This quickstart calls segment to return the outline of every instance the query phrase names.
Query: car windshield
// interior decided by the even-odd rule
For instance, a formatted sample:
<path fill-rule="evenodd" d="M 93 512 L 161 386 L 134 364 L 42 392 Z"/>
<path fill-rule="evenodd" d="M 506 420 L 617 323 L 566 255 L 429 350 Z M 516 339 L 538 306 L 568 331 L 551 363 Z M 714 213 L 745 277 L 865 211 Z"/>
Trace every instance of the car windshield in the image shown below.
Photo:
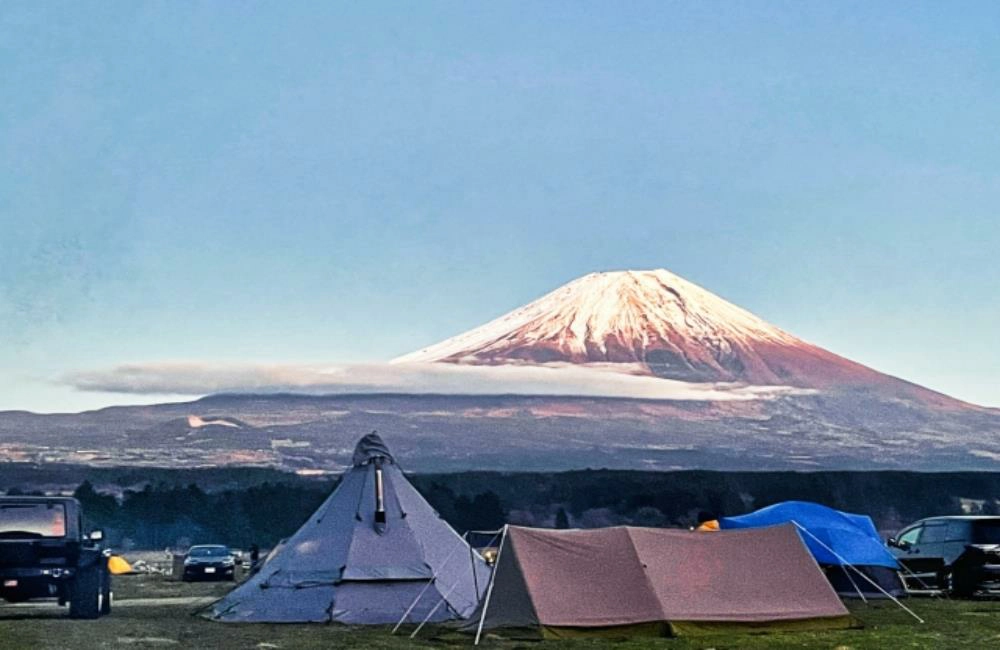
<path fill-rule="evenodd" d="M 12 504 L 0 504 L 0 537 L 15 537 L 19 536 L 34 537 L 63 537 L 66 533 L 66 517 L 64 504 L 56 503 L 16 503 Z"/>
<path fill-rule="evenodd" d="M 227 547 L 206 546 L 204 547 L 192 547 L 189 551 L 189 557 L 225 557 L 231 554 Z"/>
<path fill-rule="evenodd" d="M 973 534 L 973 543 L 982 544 L 1000 544 L 1000 520 L 988 521 L 976 522 Z"/>

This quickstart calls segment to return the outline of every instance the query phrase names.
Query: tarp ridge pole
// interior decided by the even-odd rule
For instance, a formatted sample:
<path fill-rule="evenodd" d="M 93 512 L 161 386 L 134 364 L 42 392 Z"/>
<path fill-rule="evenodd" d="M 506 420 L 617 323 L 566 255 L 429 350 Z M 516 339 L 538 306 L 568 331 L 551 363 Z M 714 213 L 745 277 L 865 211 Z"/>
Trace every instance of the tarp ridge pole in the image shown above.
<path fill-rule="evenodd" d="M 892 601 L 922 624 L 926 622 L 923 619 L 886 590 L 880 585 L 858 569 L 807 529 L 796 521 L 790 520 L 799 530 L 803 531 L 832 554 L 844 564 L 852 569 L 859 575 L 871 584 L 883 594 L 892 600 Z"/>
<path fill-rule="evenodd" d="M 474 645 L 478 646 L 480 641 L 487 611 L 495 584 L 497 572 L 507 536 L 509 525 L 505 524 L 502 530 L 502 534 L 498 550 L 496 559 L 487 589 L 483 609 L 475 638 Z"/>
<path fill-rule="evenodd" d="M 391 632 L 391 634 L 395 634 L 399 628 L 404 622 L 428 589 L 435 581 L 438 573 L 445 568 L 457 549 L 461 546 L 461 543 L 457 546 L 455 546 L 439 567 L 437 571 L 433 573 L 431 577 L 423 588 L 418 594 L 414 600 L 406 610 L 401 618 Z M 468 532 L 460 536 L 460 542 L 465 543 Z"/>

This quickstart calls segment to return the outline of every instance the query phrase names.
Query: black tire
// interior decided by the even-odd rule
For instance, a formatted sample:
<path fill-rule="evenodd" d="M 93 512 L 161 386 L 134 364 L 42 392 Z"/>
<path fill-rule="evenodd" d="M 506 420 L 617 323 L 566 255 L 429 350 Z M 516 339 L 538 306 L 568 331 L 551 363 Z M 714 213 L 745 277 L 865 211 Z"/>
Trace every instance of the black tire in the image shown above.
<path fill-rule="evenodd" d="M 946 595 L 950 595 L 952 588 L 952 584 L 951 571 L 948 569 L 940 569 L 936 576 L 936 582 L 939 589 Z"/>
<path fill-rule="evenodd" d="M 956 576 L 956 571 L 952 569 L 947 569 L 939 575 L 939 582 L 943 591 L 951 597 L 963 599 L 970 599 L 975 597 L 978 587 L 976 582 L 963 572 L 959 572 Z"/>
<path fill-rule="evenodd" d="M 110 614 L 112 609 L 113 600 L 112 581 L 112 577 L 109 571 L 102 571 L 103 576 L 102 585 L 102 594 L 100 610 L 100 615 L 105 616 Z"/>
<path fill-rule="evenodd" d="M 70 588 L 69 613 L 71 618 L 78 619 L 95 619 L 100 616 L 102 595 L 100 569 L 96 566 L 79 568 L 77 575 Z"/>
<path fill-rule="evenodd" d="M 970 599 L 975 597 L 978 587 L 979 586 L 974 578 L 962 572 L 957 573 L 953 571 L 949 577 L 951 595 L 961 598 Z"/>

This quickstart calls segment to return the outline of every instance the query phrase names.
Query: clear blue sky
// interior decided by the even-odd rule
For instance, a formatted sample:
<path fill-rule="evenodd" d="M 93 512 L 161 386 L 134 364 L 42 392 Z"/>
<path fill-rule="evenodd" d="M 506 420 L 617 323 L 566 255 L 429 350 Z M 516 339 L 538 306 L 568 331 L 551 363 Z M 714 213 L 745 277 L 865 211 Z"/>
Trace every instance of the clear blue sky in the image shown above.
<path fill-rule="evenodd" d="M 0 13 L 0 407 L 67 411 L 124 400 L 112 395 L 77 393 L 52 381 L 67 371 L 159 360 L 346 362 L 384 360 L 467 329 L 589 271 L 666 267 L 808 340 L 866 364 L 972 401 L 1000 407 L 1000 260 L 1000 3 L 692 2 L 684 3 L 471 3 L 3 2 Z"/>

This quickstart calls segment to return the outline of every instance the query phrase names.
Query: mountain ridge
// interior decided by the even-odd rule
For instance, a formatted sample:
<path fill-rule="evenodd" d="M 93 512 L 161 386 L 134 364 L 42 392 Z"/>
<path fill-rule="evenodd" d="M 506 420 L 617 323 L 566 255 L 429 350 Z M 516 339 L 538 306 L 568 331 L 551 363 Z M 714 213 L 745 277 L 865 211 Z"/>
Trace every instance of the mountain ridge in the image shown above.
<path fill-rule="evenodd" d="M 662 268 L 649 271 L 616 271 L 592 273 L 576 279 L 485 324 L 393 360 L 392 363 L 443 363 L 483 365 L 566 363 L 639 364 L 649 375 L 692 382 L 743 382 L 748 384 L 785 385 L 807 388 L 868 387 L 894 397 L 917 400 L 938 408 L 967 408 L 975 405 L 881 372 L 812 344 Z"/>

